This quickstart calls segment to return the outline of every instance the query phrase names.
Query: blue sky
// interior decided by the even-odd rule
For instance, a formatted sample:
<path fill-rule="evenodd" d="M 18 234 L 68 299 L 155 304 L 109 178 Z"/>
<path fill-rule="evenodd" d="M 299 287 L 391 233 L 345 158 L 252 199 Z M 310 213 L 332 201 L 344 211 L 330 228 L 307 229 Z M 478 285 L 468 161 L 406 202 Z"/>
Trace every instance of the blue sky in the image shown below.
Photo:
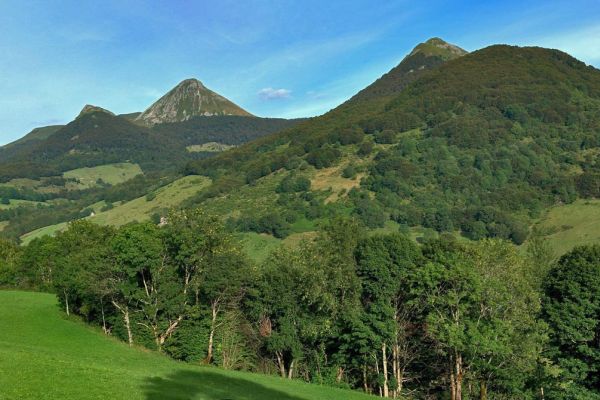
<path fill-rule="evenodd" d="M 184 78 L 196 77 L 208 86 L 258 116 L 295 117 L 318 115 L 336 106 L 392 68 L 417 44 L 433 36 L 441 37 L 470 51 L 496 43 L 543 46 L 561 49 L 588 63 L 600 67 L 600 0 L 542 1 L 406 1 L 364 0 L 242 1 L 219 0 L 111 1 L 0 0 L 0 143 L 7 143 L 22 136 L 34 127 L 71 121 L 87 102 L 120 113 L 141 111 Z"/>

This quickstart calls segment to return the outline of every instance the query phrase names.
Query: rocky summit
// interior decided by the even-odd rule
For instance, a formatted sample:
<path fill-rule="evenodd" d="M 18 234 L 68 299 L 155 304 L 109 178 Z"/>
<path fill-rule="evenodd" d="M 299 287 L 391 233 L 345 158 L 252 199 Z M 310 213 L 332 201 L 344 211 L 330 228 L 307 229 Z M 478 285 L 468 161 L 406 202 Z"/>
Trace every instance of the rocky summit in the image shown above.
<path fill-rule="evenodd" d="M 193 117 L 200 116 L 222 116 L 227 115 L 248 116 L 252 115 L 229 100 L 207 88 L 198 79 L 186 79 L 179 84 L 147 109 L 134 120 L 146 126 L 153 126 L 157 124 L 179 122 L 186 121 Z"/>

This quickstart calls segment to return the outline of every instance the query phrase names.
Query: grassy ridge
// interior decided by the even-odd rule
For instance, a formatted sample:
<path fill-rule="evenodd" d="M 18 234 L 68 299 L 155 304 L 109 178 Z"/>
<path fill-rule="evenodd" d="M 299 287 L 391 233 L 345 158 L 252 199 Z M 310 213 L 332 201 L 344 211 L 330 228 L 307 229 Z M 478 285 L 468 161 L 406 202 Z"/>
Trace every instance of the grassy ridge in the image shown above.
<path fill-rule="evenodd" d="M 227 371 L 175 362 L 156 353 L 129 348 L 124 344 L 109 338 L 79 323 L 65 319 L 58 309 L 53 295 L 27 292 L 0 291 L 0 327 L 0 399 L 7 400 L 46 399 L 81 400 L 85 399 L 172 400 L 178 399 L 217 400 L 227 399 L 246 400 L 316 400 L 367 399 L 368 397 L 359 393 L 312 385 L 262 375 Z"/>

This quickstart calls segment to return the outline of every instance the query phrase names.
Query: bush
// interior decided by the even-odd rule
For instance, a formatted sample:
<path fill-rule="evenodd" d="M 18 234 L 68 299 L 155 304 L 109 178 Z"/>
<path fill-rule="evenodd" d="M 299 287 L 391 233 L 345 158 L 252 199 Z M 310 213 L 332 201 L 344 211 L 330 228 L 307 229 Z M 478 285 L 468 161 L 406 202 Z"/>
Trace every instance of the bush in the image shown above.
<path fill-rule="evenodd" d="M 311 183 L 309 179 L 305 177 L 301 176 L 297 176 L 294 174 L 290 174 L 284 178 L 276 188 L 276 193 L 281 193 L 304 192 L 310 190 Z"/>
<path fill-rule="evenodd" d="M 332 147 L 327 146 L 314 150 L 306 155 L 306 161 L 312 165 L 319 169 L 328 167 L 332 165 L 341 157 L 341 153 L 339 150 Z"/>
<path fill-rule="evenodd" d="M 389 129 L 387 129 L 380 132 L 376 132 L 374 136 L 374 139 L 376 143 L 383 144 L 390 144 L 394 143 L 396 134 L 395 132 Z"/>
<path fill-rule="evenodd" d="M 362 156 L 366 156 L 370 154 L 372 154 L 371 153 L 373 149 L 373 144 L 370 140 L 366 140 L 361 143 L 361 144 L 357 152 L 357 155 Z"/>
<path fill-rule="evenodd" d="M 357 172 L 354 166 L 350 165 L 349 165 L 345 167 L 342 172 L 342 177 L 349 179 L 352 179 L 356 177 Z"/>
<path fill-rule="evenodd" d="M 103 212 L 106 211 L 113 209 L 114 207 L 113 203 L 109 202 L 108 202 L 99 210 Z"/>

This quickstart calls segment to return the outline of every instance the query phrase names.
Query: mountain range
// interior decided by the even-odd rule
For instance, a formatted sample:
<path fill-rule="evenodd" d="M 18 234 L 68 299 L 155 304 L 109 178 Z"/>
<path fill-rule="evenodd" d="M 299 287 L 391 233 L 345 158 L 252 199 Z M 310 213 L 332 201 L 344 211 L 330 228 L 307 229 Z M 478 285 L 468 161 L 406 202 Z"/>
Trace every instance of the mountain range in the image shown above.
<path fill-rule="evenodd" d="M 35 229 L 81 217 L 83 211 L 96 204 L 118 205 L 96 215 L 116 213 L 118 208 L 163 188 L 183 175 L 203 175 L 202 184 L 170 206 L 204 208 L 223 216 L 232 230 L 253 239 L 255 247 L 265 247 L 270 238 L 298 238 L 311 233 L 322 220 L 351 214 L 370 229 L 401 229 L 418 236 L 448 234 L 470 238 L 499 237 L 522 243 L 547 211 L 554 207 L 600 196 L 600 112 L 600 71 L 562 52 L 545 48 L 496 45 L 469 53 L 436 37 L 416 46 L 395 68 L 336 108 L 319 117 L 293 121 L 257 118 L 194 80 L 185 80 L 143 112 L 120 116 L 89 106 L 67 126 L 41 128 L 0 150 L 0 177 L 9 187 L 16 177 L 44 181 L 82 167 L 96 167 L 123 162 L 141 165 L 143 176 L 112 185 L 96 186 L 84 192 L 38 184 L 49 193 L 46 207 L 22 207 L 0 212 L 0 219 L 8 222 L 3 234 L 18 236 Z M 36 197 L 21 186 L 13 196 Z M 166 203 L 152 208 L 154 214 L 162 214 Z M 135 218 L 151 218 L 150 211 Z"/>
<path fill-rule="evenodd" d="M 93 105 L 85 105 L 75 120 L 65 125 L 37 128 L 19 140 L 0 148 L 0 180 L 6 181 L 16 178 L 35 178 L 58 175 L 70 169 L 95 166 L 109 163 L 131 161 L 143 165 L 145 170 L 153 170 L 178 167 L 186 160 L 212 155 L 212 152 L 189 152 L 190 146 L 200 146 L 205 143 L 212 142 L 233 146 L 282 129 L 300 121 L 256 117 L 245 111 L 225 98 L 208 89 L 197 79 L 186 79 L 141 113 L 117 115 L 106 109 Z"/>

